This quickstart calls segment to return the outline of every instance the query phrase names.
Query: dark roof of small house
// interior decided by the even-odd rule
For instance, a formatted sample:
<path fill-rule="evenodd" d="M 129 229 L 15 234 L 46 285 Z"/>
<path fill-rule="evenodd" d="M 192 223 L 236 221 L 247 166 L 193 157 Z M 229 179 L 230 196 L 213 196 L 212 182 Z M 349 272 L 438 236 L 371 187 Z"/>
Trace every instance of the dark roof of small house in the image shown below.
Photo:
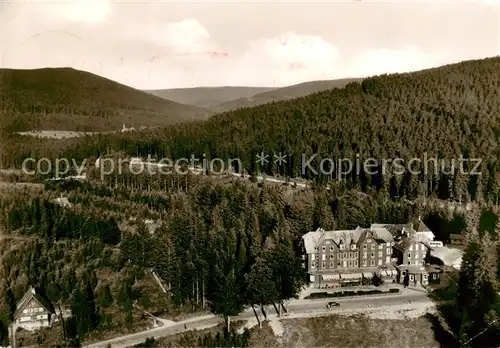
<path fill-rule="evenodd" d="M 34 288 L 30 286 L 28 290 L 17 304 L 16 310 L 14 314 L 14 318 L 17 318 L 24 308 L 29 302 L 33 298 L 42 306 L 51 313 L 55 313 L 54 307 L 50 301 L 45 296 L 40 289 Z"/>
<path fill-rule="evenodd" d="M 450 239 L 464 239 L 464 236 L 460 234 L 450 234 Z"/>

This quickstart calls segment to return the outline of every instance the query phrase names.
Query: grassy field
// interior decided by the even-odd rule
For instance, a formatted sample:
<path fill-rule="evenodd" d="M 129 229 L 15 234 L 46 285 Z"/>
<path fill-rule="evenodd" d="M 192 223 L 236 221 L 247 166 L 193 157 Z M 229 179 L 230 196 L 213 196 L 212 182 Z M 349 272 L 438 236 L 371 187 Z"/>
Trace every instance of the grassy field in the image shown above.
<path fill-rule="evenodd" d="M 298 347 L 336 347 L 340 348 L 351 347 L 392 347 L 403 348 L 426 347 L 450 347 L 449 338 L 442 334 L 436 323 L 436 318 L 431 315 L 422 316 L 414 319 L 398 320 L 374 319 L 359 315 L 355 316 L 338 316 L 331 316 L 303 319 L 290 319 L 282 320 L 283 330 L 283 336 L 277 336 L 269 322 L 263 323 L 262 328 L 255 327 L 250 330 L 250 347 L 274 347 L 279 348 Z M 179 345 L 182 334 L 177 334 L 157 340 L 155 347 L 174 347 Z M 196 338 L 205 333 L 222 330 L 223 325 L 209 329 L 198 331 L 192 331 L 188 333 Z M 244 324 L 239 322 L 234 324 L 236 329 Z"/>

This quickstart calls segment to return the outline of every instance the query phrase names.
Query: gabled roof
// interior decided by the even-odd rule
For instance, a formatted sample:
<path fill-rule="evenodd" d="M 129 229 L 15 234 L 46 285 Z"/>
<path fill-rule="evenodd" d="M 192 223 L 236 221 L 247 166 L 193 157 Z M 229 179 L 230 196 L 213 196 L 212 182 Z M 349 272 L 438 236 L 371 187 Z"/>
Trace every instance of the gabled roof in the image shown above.
<path fill-rule="evenodd" d="M 383 227 L 374 227 L 370 229 L 372 230 L 371 231 L 374 239 L 378 242 L 390 242 L 394 241 L 394 237 L 387 228 Z"/>
<path fill-rule="evenodd" d="M 32 299 L 36 300 L 39 304 L 52 314 L 56 311 L 51 303 L 41 292 L 41 291 L 34 288 L 30 286 L 28 290 L 17 304 L 16 310 L 14 314 L 14 318 L 18 317 L 25 307 Z"/>
<path fill-rule="evenodd" d="M 373 224 L 369 227 L 373 229 L 380 228 L 384 228 L 388 230 L 394 238 L 395 237 L 399 235 L 404 231 L 402 230 L 411 230 L 412 227 L 411 224 Z"/>
<path fill-rule="evenodd" d="M 412 221 L 413 227 L 413 229 L 417 232 L 431 232 L 431 230 L 426 226 L 422 220 L 419 219 L 415 221 Z"/>
<path fill-rule="evenodd" d="M 345 245 L 349 245 L 352 239 L 353 243 L 357 243 L 364 229 L 358 227 L 354 230 L 348 230 L 326 231 L 320 229 L 306 233 L 302 238 L 304 242 L 305 249 L 307 254 L 314 253 L 314 248 L 322 243 L 326 240 L 332 240 L 335 244 L 339 245 L 341 239 Z"/>
<path fill-rule="evenodd" d="M 362 228 L 358 226 L 355 230 L 347 230 L 325 231 L 321 229 L 309 232 L 302 237 L 306 251 L 309 254 L 315 252 L 315 247 L 321 245 L 326 240 L 331 240 L 338 246 L 341 240 L 346 245 L 350 245 L 351 241 L 355 244 L 357 244 L 368 237 L 372 238 L 379 243 L 384 242 L 389 242 L 394 240 L 393 236 L 387 229 L 382 227 L 371 229 Z"/>
<path fill-rule="evenodd" d="M 411 236 L 402 239 L 402 240 L 395 244 L 395 248 L 396 248 L 402 251 L 406 251 L 412 243 L 420 243 L 427 247 L 428 248 L 429 246 L 425 243 L 414 236 L 410 235 Z"/>

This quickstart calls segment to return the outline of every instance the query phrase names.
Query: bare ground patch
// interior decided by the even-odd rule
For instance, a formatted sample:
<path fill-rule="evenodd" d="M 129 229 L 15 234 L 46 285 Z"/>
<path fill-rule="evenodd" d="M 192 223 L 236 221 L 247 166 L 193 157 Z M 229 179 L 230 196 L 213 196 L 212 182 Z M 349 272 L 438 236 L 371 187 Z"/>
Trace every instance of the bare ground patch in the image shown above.
<path fill-rule="evenodd" d="M 399 320 L 373 319 L 360 315 L 348 316 L 332 316 L 303 319 L 290 319 L 282 320 L 284 331 L 283 337 L 275 337 L 272 329 L 268 323 L 264 323 L 262 330 L 256 327 L 251 330 L 250 347 L 337 347 L 341 348 L 348 347 L 406 347 L 410 348 L 417 347 L 442 347 L 443 342 L 438 341 L 435 324 L 427 315 L 414 319 Z"/>

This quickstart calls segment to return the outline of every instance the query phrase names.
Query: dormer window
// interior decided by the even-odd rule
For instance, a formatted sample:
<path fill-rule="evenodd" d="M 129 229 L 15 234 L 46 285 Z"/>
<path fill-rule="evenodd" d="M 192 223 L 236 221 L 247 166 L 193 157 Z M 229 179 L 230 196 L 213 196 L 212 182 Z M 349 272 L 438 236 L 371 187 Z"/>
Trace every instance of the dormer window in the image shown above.
<path fill-rule="evenodd" d="M 382 249 L 383 245 L 382 247 L 382 244 L 379 244 L 378 247 L 378 249 Z"/>
<path fill-rule="evenodd" d="M 355 250 L 356 249 L 356 245 L 355 244 L 351 244 L 351 250 Z"/>
<path fill-rule="evenodd" d="M 330 247 L 330 252 L 334 252 L 334 247 L 332 244 Z"/>
<path fill-rule="evenodd" d="M 345 245 L 344 244 L 342 238 L 339 242 L 339 244 L 340 250 L 344 250 Z"/>

